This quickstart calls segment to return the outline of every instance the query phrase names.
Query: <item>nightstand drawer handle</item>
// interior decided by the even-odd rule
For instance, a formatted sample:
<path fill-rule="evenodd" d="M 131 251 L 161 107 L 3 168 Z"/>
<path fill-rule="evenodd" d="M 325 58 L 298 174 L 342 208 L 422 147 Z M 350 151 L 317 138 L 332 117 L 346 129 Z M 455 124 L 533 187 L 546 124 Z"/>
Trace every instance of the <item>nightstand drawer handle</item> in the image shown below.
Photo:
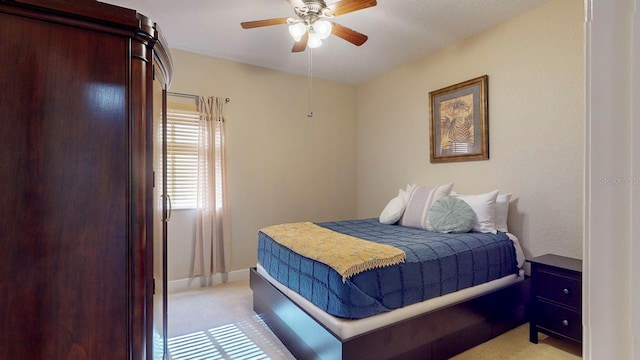
<path fill-rule="evenodd" d="M 570 292 L 568 288 L 564 288 L 563 291 L 564 294 L 569 295 Z"/>
<path fill-rule="evenodd" d="M 564 326 L 568 326 L 569 324 L 568 320 L 563 320 L 562 323 Z"/>

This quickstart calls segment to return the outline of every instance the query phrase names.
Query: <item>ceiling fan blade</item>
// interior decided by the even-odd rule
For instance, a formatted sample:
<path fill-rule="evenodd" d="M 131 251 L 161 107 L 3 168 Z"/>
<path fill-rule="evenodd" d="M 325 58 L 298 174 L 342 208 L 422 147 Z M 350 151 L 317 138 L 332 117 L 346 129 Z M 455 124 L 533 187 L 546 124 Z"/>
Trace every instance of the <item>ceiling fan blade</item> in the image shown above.
<path fill-rule="evenodd" d="M 270 19 L 253 21 L 243 22 L 241 24 L 242 28 L 247 29 L 275 25 L 287 24 L 287 18 L 277 18 L 275 19 Z"/>
<path fill-rule="evenodd" d="M 377 0 L 342 0 L 329 6 L 331 16 L 332 15 L 337 16 L 364 9 L 370 7 L 377 6 Z"/>
<path fill-rule="evenodd" d="M 301 52 L 305 50 L 307 46 L 308 38 L 309 37 L 308 32 L 305 32 L 305 33 L 300 40 L 300 41 L 294 43 L 292 50 L 292 52 Z"/>
<path fill-rule="evenodd" d="M 333 23 L 332 30 L 332 34 L 345 40 L 357 46 L 364 44 L 368 40 L 368 36 L 355 31 L 351 29 L 336 23 Z"/>

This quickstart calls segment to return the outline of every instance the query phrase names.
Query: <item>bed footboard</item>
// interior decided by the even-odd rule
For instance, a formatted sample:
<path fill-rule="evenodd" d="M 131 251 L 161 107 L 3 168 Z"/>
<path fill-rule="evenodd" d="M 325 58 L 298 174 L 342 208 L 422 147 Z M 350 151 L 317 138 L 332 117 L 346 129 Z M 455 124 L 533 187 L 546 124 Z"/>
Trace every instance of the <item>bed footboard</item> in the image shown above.
<path fill-rule="evenodd" d="M 499 335 L 527 321 L 527 307 L 530 291 L 529 278 L 501 290 L 458 304 L 412 318 L 342 341 L 266 280 L 253 267 L 250 272 L 250 286 L 254 293 L 253 300 L 254 311 L 262 317 L 265 322 L 295 357 L 301 359 L 349 359 L 364 358 L 387 359 L 446 359 Z"/>

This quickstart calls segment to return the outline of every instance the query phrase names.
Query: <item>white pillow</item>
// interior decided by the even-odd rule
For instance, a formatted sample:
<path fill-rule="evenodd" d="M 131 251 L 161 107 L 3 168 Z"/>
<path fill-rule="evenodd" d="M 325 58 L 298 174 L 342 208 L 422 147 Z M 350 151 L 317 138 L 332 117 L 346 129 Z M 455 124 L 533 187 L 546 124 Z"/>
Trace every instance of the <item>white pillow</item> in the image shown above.
<path fill-rule="evenodd" d="M 511 192 L 507 194 L 501 194 L 497 196 L 495 208 L 495 215 L 496 213 L 495 222 L 495 227 L 497 231 L 508 232 L 508 227 L 507 222 L 508 218 L 509 204 L 512 194 Z"/>
<path fill-rule="evenodd" d="M 419 228 L 432 231 L 434 230 L 429 221 L 428 211 L 434 203 L 441 198 L 449 195 L 453 186 L 453 183 L 449 184 L 441 185 L 435 187 L 415 186 L 411 192 L 404 213 L 400 219 L 400 225 L 408 227 Z"/>
<path fill-rule="evenodd" d="M 407 203 L 409 198 L 409 197 L 413 191 L 418 185 L 414 183 L 410 184 L 409 183 L 406 187 L 405 192 Z"/>
<path fill-rule="evenodd" d="M 397 222 L 402 216 L 405 210 L 407 203 L 408 199 L 408 195 L 406 191 L 400 188 L 398 195 L 389 201 L 383 210 L 379 217 L 379 221 L 384 224 L 393 224 Z"/>
<path fill-rule="evenodd" d="M 496 233 L 496 201 L 499 191 L 495 190 L 488 193 L 475 195 L 457 195 L 458 198 L 463 200 L 469 204 L 476 214 L 476 220 L 473 229 L 479 232 L 490 233 Z"/>

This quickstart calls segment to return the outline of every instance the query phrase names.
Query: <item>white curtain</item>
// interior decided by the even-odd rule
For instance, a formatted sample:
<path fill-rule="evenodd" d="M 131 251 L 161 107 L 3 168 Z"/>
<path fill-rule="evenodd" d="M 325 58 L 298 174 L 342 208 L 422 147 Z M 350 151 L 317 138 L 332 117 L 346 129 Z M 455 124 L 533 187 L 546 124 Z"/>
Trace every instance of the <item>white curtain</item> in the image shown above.
<path fill-rule="evenodd" d="M 206 98 L 200 97 L 198 109 L 200 113 L 198 164 L 197 197 L 195 243 L 193 267 L 193 277 L 204 276 L 209 281 L 212 275 L 220 273 L 226 273 L 230 264 L 230 248 L 228 231 L 226 187 L 225 142 L 223 109 L 225 98 L 212 97 Z"/>

